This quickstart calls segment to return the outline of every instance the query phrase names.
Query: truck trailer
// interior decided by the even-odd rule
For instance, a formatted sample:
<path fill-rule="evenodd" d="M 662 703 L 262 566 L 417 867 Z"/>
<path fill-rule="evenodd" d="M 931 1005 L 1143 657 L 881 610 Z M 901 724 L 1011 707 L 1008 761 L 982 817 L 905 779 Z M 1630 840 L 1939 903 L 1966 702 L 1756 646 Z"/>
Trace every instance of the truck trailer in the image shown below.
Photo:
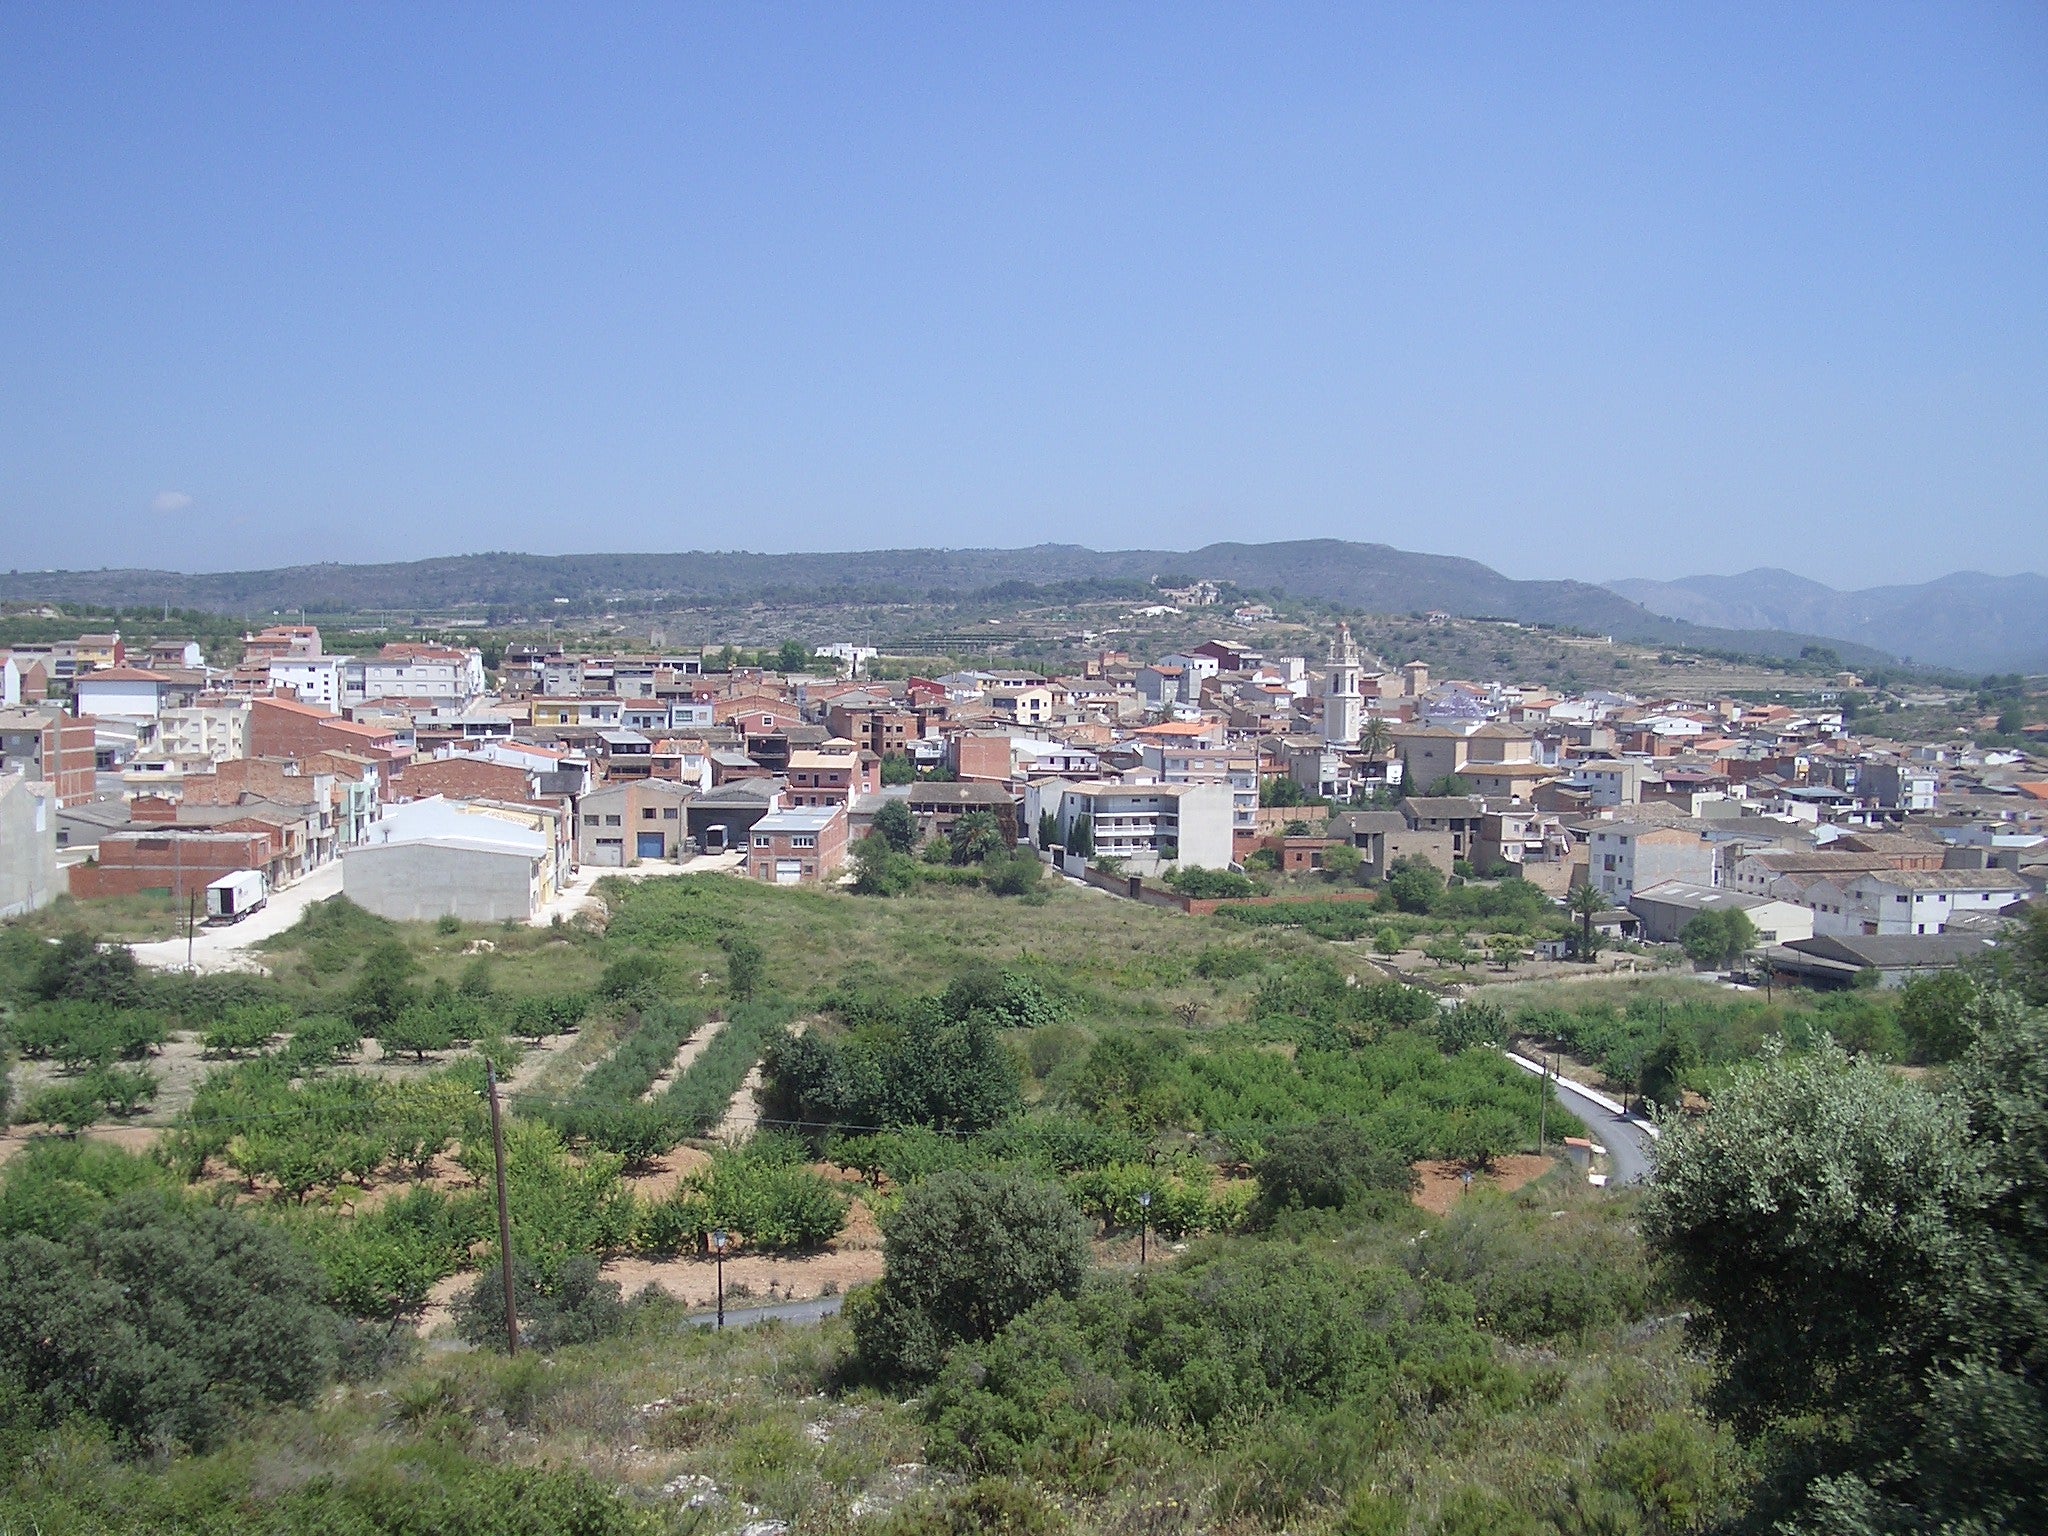
<path fill-rule="evenodd" d="M 268 879 L 262 871 L 246 870 L 228 874 L 210 883 L 205 890 L 208 923 L 235 923 L 266 904 L 268 894 Z"/>

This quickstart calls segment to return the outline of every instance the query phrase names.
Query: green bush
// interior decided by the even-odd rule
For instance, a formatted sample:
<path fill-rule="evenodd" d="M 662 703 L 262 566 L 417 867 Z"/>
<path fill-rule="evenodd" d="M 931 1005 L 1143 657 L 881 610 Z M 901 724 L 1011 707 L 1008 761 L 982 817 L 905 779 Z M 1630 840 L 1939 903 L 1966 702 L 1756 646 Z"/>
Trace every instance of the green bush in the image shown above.
<path fill-rule="evenodd" d="M 1400 1151 L 1375 1144 L 1360 1125 L 1343 1119 L 1325 1119 L 1314 1124 L 1282 1130 L 1272 1135 L 1254 1168 L 1262 1201 L 1268 1210 L 1341 1208 L 1362 1195 L 1379 1191 L 1407 1195 L 1417 1187 L 1418 1177 Z"/>
<path fill-rule="evenodd" d="M 1599 1208 L 1556 1216 L 1503 1199 L 1462 1200 L 1447 1219 L 1408 1251 L 1408 1265 L 1415 1274 L 1458 1285 L 1472 1293 L 1481 1327 L 1517 1343 L 1583 1336 L 1593 1331 L 1638 1321 L 1645 1313 L 1652 1285 L 1639 1243 Z"/>
<path fill-rule="evenodd" d="M 1405 1405 L 1510 1398 L 1520 1387 L 1472 1324 L 1469 1300 L 1453 1289 L 1418 1284 L 1397 1271 L 1352 1268 L 1281 1245 L 1238 1247 L 1131 1279 L 1101 1279 L 1076 1295 L 1057 1295 L 1033 1307 L 983 1341 L 960 1344 L 925 1399 L 934 1461 L 983 1474 L 1026 1474 L 1074 1485 L 1106 1470 L 1091 1464 L 1116 1426 L 1152 1428 L 1200 1445 L 1232 1440 L 1250 1426 L 1266 1426 L 1266 1434 L 1239 1441 L 1244 1451 L 1228 1478 L 1235 1511 L 1267 1517 L 1341 1495 L 1357 1468 L 1337 1446 L 1382 1442 Z M 1332 1443 L 1333 1464 L 1307 1443 L 1319 1429 Z M 1274 1428 L 1282 1416 L 1297 1417 L 1294 1429 Z"/>
<path fill-rule="evenodd" d="M 633 1242 L 638 1250 L 659 1255 L 701 1248 L 708 1233 L 722 1228 L 749 1247 L 770 1251 L 798 1251 L 816 1248 L 836 1237 L 843 1226 L 848 1203 L 846 1196 L 829 1180 L 803 1166 L 779 1162 L 767 1151 L 746 1150 L 715 1155 L 710 1170 L 688 1177 L 667 1200 L 639 1208 Z"/>
<path fill-rule="evenodd" d="M 28 1233 L 61 1243 L 73 1229 L 96 1218 L 109 1204 L 138 1189 L 170 1194 L 176 1183 L 160 1162 L 98 1142 L 38 1137 L 0 1168 L 0 1239 Z"/>
<path fill-rule="evenodd" d="M 886 1381 L 916 1381 L 935 1375 L 953 1344 L 988 1340 L 1013 1319 L 1048 1297 L 1074 1295 L 1088 1267 L 1087 1234 L 1078 1214 L 1058 1187 L 1015 1173 L 940 1172 L 910 1188 L 885 1225 L 885 1272 L 879 1281 L 856 1292 L 847 1305 L 861 1365 L 873 1376 Z"/>
<path fill-rule="evenodd" d="M 549 1273 L 537 1270 L 524 1260 L 515 1260 L 513 1292 L 521 1345 L 546 1355 L 562 1347 L 618 1336 L 631 1326 L 631 1314 L 616 1283 L 602 1279 L 596 1261 L 576 1256 Z M 502 1273 L 495 1264 L 486 1268 L 458 1299 L 454 1310 L 457 1334 L 472 1345 L 499 1350 L 507 1348 Z"/>
<path fill-rule="evenodd" d="M 606 965 L 596 989 L 599 997 L 616 1005 L 639 1008 L 653 1004 L 659 999 L 669 979 L 669 966 L 659 955 L 642 950 L 630 950 Z"/>
<path fill-rule="evenodd" d="M 204 1446 L 222 1436 L 242 1413 L 266 1403 L 305 1403 L 331 1374 L 336 1363 L 337 1318 L 319 1302 L 320 1281 L 282 1236 L 229 1211 L 173 1205 L 150 1191 L 127 1194 L 59 1242 L 31 1234 L 0 1240 L 0 1375 L 16 1382 L 52 1422 L 74 1413 L 98 1420 L 134 1447 Z"/>
<path fill-rule="evenodd" d="M 1213 870 L 1198 866 L 1183 866 L 1170 871 L 1164 878 L 1164 883 L 1178 894 L 1194 899 L 1240 899 L 1259 895 L 1263 889 L 1258 883 L 1244 875 L 1225 870 Z"/>
<path fill-rule="evenodd" d="M 773 1120 L 817 1126 L 886 1127 L 924 1125 L 943 1130 L 970 1131 L 991 1127 L 1016 1109 L 1022 1097 L 1016 1063 L 997 1037 L 998 1018 L 975 1006 L 956 1019 L 941 1000 L 924 1000 L 901 1009 L 837 1044 L 814 1032 L 785 1036 L 770 1046 L 766 1061 L 768 1116 Z"/>
<path fill-rule="evenodd" d="M 203 1034 L 202 1043 L 207 1055 L 234 1056 L 265 1049 L 279 1036 L 290 1031 L 293 1023 L 291 1009 L 281 1004 L 239 1006 L 226 1011 L 213 1026 Z"/>

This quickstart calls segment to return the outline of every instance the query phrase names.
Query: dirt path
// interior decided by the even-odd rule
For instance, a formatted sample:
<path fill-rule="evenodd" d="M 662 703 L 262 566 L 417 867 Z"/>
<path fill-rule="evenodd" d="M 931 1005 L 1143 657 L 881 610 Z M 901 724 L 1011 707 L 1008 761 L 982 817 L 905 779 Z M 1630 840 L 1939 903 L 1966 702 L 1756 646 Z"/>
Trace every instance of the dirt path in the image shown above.
<path fill-rule="evenodd" d="M 722 1015 L 715 1015 L 679 1047 L 675 1057 L 640 1096 L 641 1103 L 650 1102 L 676 1080 L 682 1077 L 723 1028 L 725 1022 Z"/>
<path fill-rule="evenodd" d="M 759 1123 L 759 1092 L 765 1084 L 764 1064 L 758 1060 L 749 1070 L 741 1086 L 734 1094 L 720 1123 L 713 1133 L 714 1137 L 729 1144 L 736 1144 L 752 1133 Z"/>
<path fill-rule="evenodd" d="M 765 1084 L 764 1061 L 757 1060 L 729 1102 L 724 1116 L 712 1133 L 713 1138 L 732 1144 L 742 1141 L 757 1128 L 760 1120 L 759 1093 Z M 792 1026 L 791 1035 L 801 1035 L 808 1026 L 809 1020 L 800 1020 Z"/>

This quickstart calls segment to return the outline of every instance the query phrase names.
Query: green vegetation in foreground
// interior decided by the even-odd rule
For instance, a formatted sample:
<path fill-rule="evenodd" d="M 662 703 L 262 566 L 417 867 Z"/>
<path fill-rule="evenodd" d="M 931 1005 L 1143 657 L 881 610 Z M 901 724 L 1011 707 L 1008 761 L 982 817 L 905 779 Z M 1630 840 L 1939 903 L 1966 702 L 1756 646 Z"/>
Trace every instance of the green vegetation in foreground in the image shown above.
<path fill-rule="evenodd" d="M 1409 1205 L 1410 1160 L 1427 1151 L 1480 1162 L 1534 1142 L 1535 1085 L 1486 1048 L 1549 993 L 1445 1009 L 1419 989 L 1355 981 L 1312 936 L 1173 916 L 1060 889 L 1034 905 L 949 885 L 886 900 L 687 878 L 613 889 L 610 928 L 541 936 L 575 957 L 552 988 L 498 985 L 504 958 L 464 937 L 324 911 L 276 948 L 284 976 L 211 990 L 135 972 L 118 950 L 0 939 L 9 1031 L 77 1004 L 76 1031 L 123 1041 L 130 1014 L 212 1040 L 208 1071 L 155 1158 L 42 1137 L 0 1171 L 0 1514 L 42 1532 L 736 1531 L 744 1503 L 801 1531 L 877 1532 L 1284 1530 L 1414 1536 L 1578 1536 L 1771 1527 L 1794 1531 L 2038 1530 L 2048 1093 L 2041 1071 L 2048 950 L 2037 927 L 1948 994 L 1892 1005 L 1899 1033 L 1948 1065 L 1921 1083 L 1891 1074 L 1878 1033 L 1852 1058 L 1792 1017 L 1860 1006 L 1764 1001 L 1661 981 L 1636 1000 L 1674 1002 L 1717 1048 L 1712 1111 L 1668 1136 L 1666 1181 L 1648 1197 L 1594 1193 L 1562 1166 L 1512 1197 L 1479 1192 L 1439 1219 Z M 597 1267 L 611 1254 L 696 1252 L 713 1223 L 761 1250 L 804 1249 L 836 1232 L 852 1195 L 812 1159 L 857 1172 L 887 1234 L 887 1276 L 826 1328 L 702 1336 L 658 1296 L 625 1298 Z M 580 1074 L 514 1106 L 507 1127 L 521 1326 L 540 1353 L 495 1355 L 495 1292 L 482 1273 L 456 1314 L 480 1354 L 419 1360 L 410 1327 L 433 1283 L 495 1263 L 480 1077 L 572 1029 L 590 1032 Z M 654 1201 L 635 1194 L 621 1152 L 563 1111 L 637 1107 L 679 1041 L 721 1011 L 731 1022 L 662 1099 L 664 1131 L 704 1124 L 764 1048 L 781 1120 Z M 1127 1238 L 1142 1221 L 1153 1239 L 1142 1273 Z"/>

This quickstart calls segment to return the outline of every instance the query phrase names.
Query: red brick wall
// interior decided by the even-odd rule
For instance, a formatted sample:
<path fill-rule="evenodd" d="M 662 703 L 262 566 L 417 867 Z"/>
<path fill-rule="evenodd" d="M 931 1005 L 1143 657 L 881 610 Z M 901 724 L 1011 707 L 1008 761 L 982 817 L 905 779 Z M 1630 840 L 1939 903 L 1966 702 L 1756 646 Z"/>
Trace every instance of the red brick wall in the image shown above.
<path fill-rule="evenodd" d="M 955 739 L 955 771 L 959 779 L 1007 782 L 1011 775 L 1010 737 L 963 734 Z"/>
<path fill-rule="evenodd" d="M 42 749 L 45 781 L 53 785 L 61 806 L 67 808 L 83 804 L 92 798 L 96 789 L 95 755 L 96 749 L 95 721 L 90 717 L 56 716 L 44 728 Z"/>
<path fill-rule="evenodd" d="M 251 756 L 305 759 L 327 750 L 349 751 L 377 760 L 382 767 L 384 796 L 391 798 L 394 779 L 404 772 L 410 754 L 385 733 L 373 732 L 336 718 L 309 713 L 304 709 L 261 698 L 252 700 L 249 728 L 249 744 Z"/>
<path fill-rule="evenodd" d="M 263 832 L 195 838 L 146 833 L 110 833 L 101 840 L 95 861 L 71 869 L 70 894 L 82 898 L 138 894 L 150 890 L 169 890 L 175 899 L 187 899 L 222 875 L 242 870 L 268 868 L 273 852 L 272 839 Z"/>
<path fill-rule="evenodd" d="M 458 799 L 483 799 L 525 801 L 530 797 L 532 782 L 526 770 L 507 764 L 453 758 L 412 763 L 408 768 L 403 788 L 409 798 L 420 799 L 439 794 Z"/>
<path fill-rule="evenodd" d="M 283 805 L 308 805 L 314 803 L 317 780 L 312 773 L 287 774 L 286 764 L 277 760 L 250 758 L 220 762 L 212 774 L 187 776 L 183 788 L 184 802 L 195 805 L 235 805 L 247 793 Z"/>

